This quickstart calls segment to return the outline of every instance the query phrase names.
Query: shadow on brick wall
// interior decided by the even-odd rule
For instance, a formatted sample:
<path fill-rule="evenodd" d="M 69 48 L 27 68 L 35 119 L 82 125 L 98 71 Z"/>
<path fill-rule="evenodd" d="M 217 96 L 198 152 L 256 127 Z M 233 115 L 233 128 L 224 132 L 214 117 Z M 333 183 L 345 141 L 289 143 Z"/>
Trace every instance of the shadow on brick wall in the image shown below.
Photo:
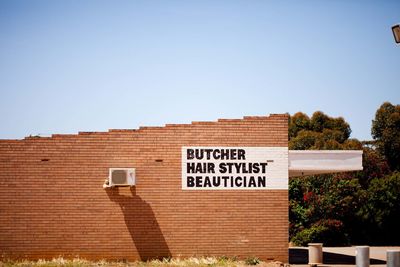
<path fill-rule="evenodd" d="M 124 216 L 125 222 L 138 252 L 141 260 L 143 261 L 151 259 L 161 259 L 171 256 L 168 246 L 161 231 L 151 206 L 145 201 L 136 195 L 134 186 L 130 188 L 131 196 L 121 195 L 118 187 L 115 188 L 110 188 L 106 190 L 108 197 L 114 202 L 118 203 Z"/>

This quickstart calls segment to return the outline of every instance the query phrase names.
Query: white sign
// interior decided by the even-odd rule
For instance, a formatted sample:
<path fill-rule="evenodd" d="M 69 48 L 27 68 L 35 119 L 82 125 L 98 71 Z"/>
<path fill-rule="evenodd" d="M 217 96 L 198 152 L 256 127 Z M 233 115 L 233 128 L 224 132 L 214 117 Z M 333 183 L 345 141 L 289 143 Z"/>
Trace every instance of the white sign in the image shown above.
<path fill-rule="evenodd" d="M 242 189 L 246 190 L 265 189 L 288 189 L 288 147 L 182 147 L 182 190 L 211 190 Z"/>

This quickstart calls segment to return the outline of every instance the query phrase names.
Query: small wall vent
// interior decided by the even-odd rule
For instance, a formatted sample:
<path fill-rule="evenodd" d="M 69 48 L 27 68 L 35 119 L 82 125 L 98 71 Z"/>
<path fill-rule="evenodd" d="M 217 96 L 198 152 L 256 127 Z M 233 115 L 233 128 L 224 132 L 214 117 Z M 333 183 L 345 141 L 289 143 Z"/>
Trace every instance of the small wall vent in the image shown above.
<path fill-rule="evenodd" d="M 109 182 L 108 186 L 112 187 L 115 186 L 133 186 L 136 184 L 135 169 L 133 168 L 110 168 L 109 171 Z"/>

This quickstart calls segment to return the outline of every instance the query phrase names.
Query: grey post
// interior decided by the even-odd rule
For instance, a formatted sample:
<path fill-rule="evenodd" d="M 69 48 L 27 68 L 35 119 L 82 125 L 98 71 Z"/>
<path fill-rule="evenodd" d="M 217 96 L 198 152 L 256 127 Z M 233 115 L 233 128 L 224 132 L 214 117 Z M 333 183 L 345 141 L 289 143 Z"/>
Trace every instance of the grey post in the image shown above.
<path fill-rule="evenodd" d="M 323 262 L 323 255 L 322 248 L 323 244 L 321 243 L 310 243 L 308 244 L 309 256 L 309 265 L 315 265 L 322 264 Z"/>
<path fill-rule="evenodd" d="M 400 250 L 387 250 L 387 267 L 400 267 Z"/>
<path fill-rule="evenodd" d="M 356 266 L 359 267 L 369 267 L 370 265 L 370 250 L 369 246 L 357 246 L 356 249 Z"/>

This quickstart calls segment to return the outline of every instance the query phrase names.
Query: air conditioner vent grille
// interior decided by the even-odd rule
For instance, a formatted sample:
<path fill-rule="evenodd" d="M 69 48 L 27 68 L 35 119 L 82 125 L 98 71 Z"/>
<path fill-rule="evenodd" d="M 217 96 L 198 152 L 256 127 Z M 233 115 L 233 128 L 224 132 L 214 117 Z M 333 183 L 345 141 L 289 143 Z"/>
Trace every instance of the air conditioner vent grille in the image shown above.
<path fill-rule="evenodd" d="M 109 176 L 108 180 L 109 182 L 108 186 L 134 186 L 136 182 L 135 172 L 135 168 L 110 168 L 109 171 Z"/>
<path fill-rule="evenodd" d="M 127 182 L 127 171 L 123 170 L 114 170 L 112 173 L 112 183 L 115 184 L 126 184 Z"/>

